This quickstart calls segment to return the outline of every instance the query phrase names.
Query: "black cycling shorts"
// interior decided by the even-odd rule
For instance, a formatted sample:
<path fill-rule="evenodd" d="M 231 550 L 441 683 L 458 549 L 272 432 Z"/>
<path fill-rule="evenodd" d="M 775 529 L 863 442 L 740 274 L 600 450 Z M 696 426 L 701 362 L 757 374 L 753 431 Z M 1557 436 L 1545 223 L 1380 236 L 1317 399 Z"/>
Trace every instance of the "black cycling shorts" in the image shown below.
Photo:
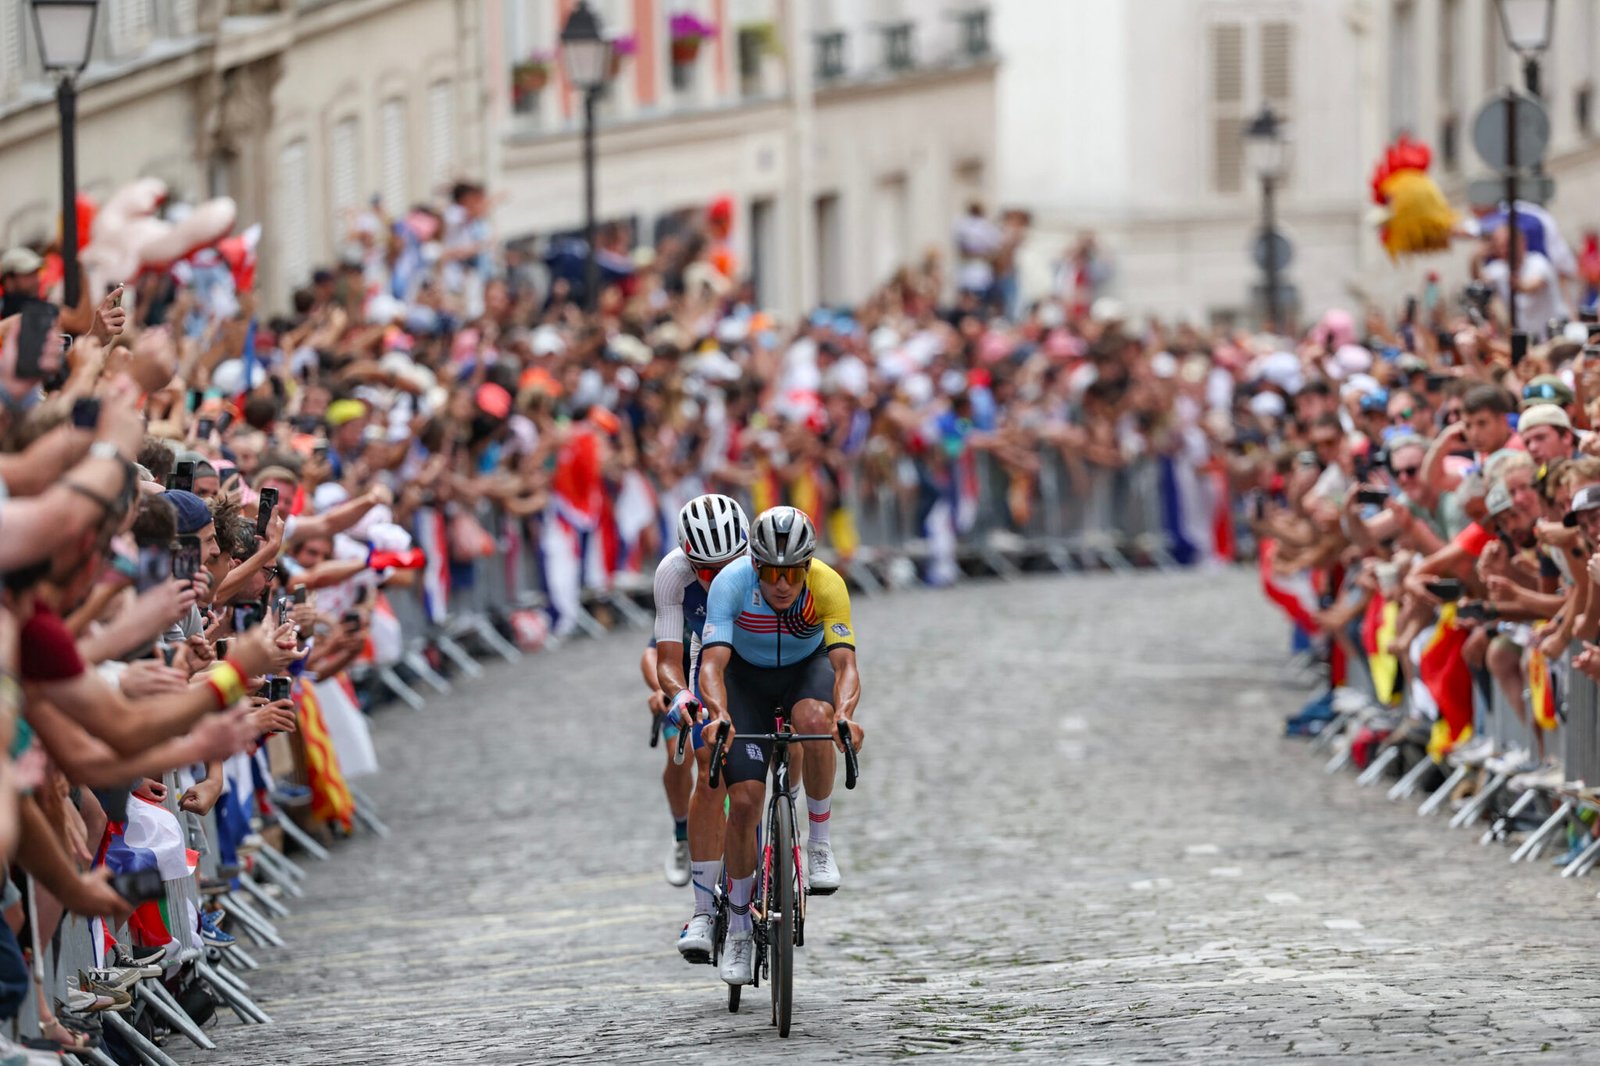
<path fill-rule="evenodd" d="M 786 718 L 796 703 L 806 700 L 815 700 L 831 706 L 834 698 L 835 671 L 825 649 L 819 649 L 816 654 L 796 664 L 773 668 L 757 667 L 732 654 L 725 672 L 727 706 L 736 734 L 731 748 L 726 754 L 723 776 L 729 784 L 748 781 L 764 781 L 771 747 L 770 742 L 745 741 L 742 735 L 774 732 L 776 713 L 781 712 Z"/>

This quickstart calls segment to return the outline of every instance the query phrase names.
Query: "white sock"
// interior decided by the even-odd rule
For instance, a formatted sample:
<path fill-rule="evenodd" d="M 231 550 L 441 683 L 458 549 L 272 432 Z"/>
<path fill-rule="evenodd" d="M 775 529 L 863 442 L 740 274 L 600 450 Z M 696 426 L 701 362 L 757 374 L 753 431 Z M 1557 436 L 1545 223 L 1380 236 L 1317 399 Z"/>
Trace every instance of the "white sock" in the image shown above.
<path fill-rule="evenodd" d="M 710 861 L 692 861 L 691 866 L 691 881 L 694 897 L 694 915 L 711 915 L 714 906 L 713 893 L 715 880 L 721 863 L 715 859 Z"/>
<path fill-rule="evenodd" d="M 755 874 L 742 878 L 732 879 L 729 894 L 730 913 L 729 920 L 729 933 L 746 933 L 752 931 L 752 921 L 750 915 L 750 906 L 754 888 Z"/>
<path fill-rule="evenodd" d="M 810 826 L 810 841 L 814 843 L 830 842 L 831 810 L 831 796 L 823 799 L 807 798 Z"/>

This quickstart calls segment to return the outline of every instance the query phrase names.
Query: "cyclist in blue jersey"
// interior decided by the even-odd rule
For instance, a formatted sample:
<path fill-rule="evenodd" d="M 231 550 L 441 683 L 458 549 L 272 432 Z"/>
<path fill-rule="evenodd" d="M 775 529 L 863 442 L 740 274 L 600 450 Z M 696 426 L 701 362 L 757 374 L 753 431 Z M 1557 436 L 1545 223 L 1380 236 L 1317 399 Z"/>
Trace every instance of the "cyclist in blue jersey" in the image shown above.
<path fill-rule="evenodd" d="M 656 620 L 653 641 L 655 680 L 659 697 L 653 697 L 652 710 L 666 715 L 667 763 L 662 777 L 674 821 L 674 844 L 666 865 L 667 880 L 674 885 L 693 884 L 694 910 L 678 939 L 679 952 L 691 963 L 711 961 L 713 888 L 722 852 L 723 792 L 708 787 L 709 751 L 701 741 L 699 725 L 691 725 L 699 714 L 695 677 L 709 586 L 722 569 L 745 554 L 749 524 L 740 504 L 725 495 L 705 494 L 692 500 L 681 509 L 677 524 L 679 548 L 667 556 L 658 567 L 655 580 Z M 691 727 L 698 776 L 689 761 L 674 762 L 678 730 Z"/>
<path fill-rule="evenodd" d="M 853 721 L 860 693 L 848 592 L 841 575 L 814 557 L 817 541 L 814 525 L 802 510 L 779 506 L 761 514 L 750 529 L 750 566 L 726 567 L 711 584 L 702 641 L 699 682 L 712 736 L 726 725 L 728 741 L 724 774 L 730 799 L 723 858 L 729 883 L 729 926 L 721 957 L 721 978 L 730 984 L 749 984 L 753 977 L 752 925 L 749 914 L 757 861 L 756 830 L 763 804 L 769 744 L 738 740 L 738 733 L 771 733 L 776 711 L 800 734 L 835 733 L 838 718 L 850 722 L 853 743 L 860 748 L 864 730 Z M 801 768 L 810 819 L 806 887 L 816 895 L 837 891 L 841 880 L 829 835 L 836 757 L 833 745 L 808 742 Z"/>

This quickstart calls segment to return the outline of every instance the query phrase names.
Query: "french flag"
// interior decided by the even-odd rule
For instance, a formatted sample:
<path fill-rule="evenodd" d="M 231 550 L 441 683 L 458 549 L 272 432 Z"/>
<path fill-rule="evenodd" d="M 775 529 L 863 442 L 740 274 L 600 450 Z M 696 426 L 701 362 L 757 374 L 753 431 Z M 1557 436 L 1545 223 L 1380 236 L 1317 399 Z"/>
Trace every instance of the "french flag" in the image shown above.
<path fill-rule="evenodd" d="M 447 616 L 450 580 L 445 518 L 442 512 L 433 507 L 422 507 L 416 511 L 414 539 L 427 558 L 422 570 L 422 590 L 425 610 L 430 621 L 435 624 L 441 624 Z"/>

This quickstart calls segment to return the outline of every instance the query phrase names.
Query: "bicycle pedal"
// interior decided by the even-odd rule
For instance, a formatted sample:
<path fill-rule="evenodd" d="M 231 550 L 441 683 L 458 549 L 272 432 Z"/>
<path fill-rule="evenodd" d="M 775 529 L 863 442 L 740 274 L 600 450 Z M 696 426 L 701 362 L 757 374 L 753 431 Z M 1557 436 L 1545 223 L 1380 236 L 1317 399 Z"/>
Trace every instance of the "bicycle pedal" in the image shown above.
<path fill-rule="evenodd" d="M 821 889 L 807 886 L 806 893 L 809 896 L 828 896 L 837 892 L 837 887 Z"/>

